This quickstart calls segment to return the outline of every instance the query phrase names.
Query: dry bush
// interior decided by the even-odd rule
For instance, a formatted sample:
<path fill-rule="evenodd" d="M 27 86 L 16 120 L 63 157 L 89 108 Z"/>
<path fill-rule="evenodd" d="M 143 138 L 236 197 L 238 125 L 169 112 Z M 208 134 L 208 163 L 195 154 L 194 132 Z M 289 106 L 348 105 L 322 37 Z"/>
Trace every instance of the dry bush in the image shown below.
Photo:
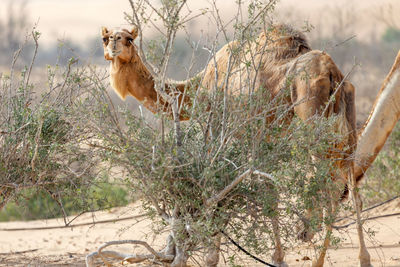
<path fill-rule="evenodd" d="M 82 70 L 73 67 L 77 60 L 71 59 L 66 69 L 59 67 L 48 67 L 47 88 L 36 87 L 30 80 L 38 49 L 40 33 L 34 28 L 29 37 L 36 45 L 31 56 L 31 63 L 20 70 L 16 67 L 22 47 L 14 53 L 13 63 L 7 74 L 1 74 L 0 87 L 1 114 L 0 121 L 0 194 L 0 205 L 2 209 L 10 199 L 17 197 L 30 188 L 43 190 L 49 193 L 53 199 L 57 201 L 64 213 L 62 199 L 63 194 L 68 194 L 84 186 L 88 186 L 96 175 L 93 168 L 95 160 L 86 160 L 90 153 L 81 153 L 85 148 L 79 146 L 83 135 L 80 129 L 75 128 L 70 116 L 70 109 L 81 96 L 83 83 L 76 87 L 82 76 Z"/>

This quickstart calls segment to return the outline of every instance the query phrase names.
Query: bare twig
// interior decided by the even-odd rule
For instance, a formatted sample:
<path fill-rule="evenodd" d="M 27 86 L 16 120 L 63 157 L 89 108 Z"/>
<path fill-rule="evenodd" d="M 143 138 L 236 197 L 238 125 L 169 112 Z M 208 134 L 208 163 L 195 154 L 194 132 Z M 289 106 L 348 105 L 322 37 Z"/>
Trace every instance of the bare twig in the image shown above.
<path fill-rule="evenodd" d="M 396 196 L 392 198 L 385 201 L 381 202 L 377 204 L 362 210 L 361 212 L 363 213 L 381 206 L 385 204 L 395 200 L 399 198 L 400 198 L 400 196 Z M 348 216 L 341 218 L 335 221 L 335 223 L 337 223 L 344 220 L 349 219 L 349 216 Z M 353 213 L 350 214 L 353 215 L 354 215 L 354 211 Z"/>
<path fill-rule="evenodd" d="M 97 221 L 84 223 L 70 224 L 58 226 L 35 227 L 12 228 L 0 228 L 0 231 L 28 231 L 45 230 L 58 229 L 69 228 L 80 227 L 84 226 L 100 224 L 109 223 L 114 223 L 114 222 L 130 220 L 142 218 L 148 216 L 148 214 L 143 214 L 139 215 L 120 218 L 104 220 Z"/>
<path fill-rule="evenodd" d="M 0 255 L 9 255 L 22 254 L 26 253 L 35 252 L 39 250 L 40 249 L 30 249 L 28 250 L 19 251 L 4 253 L 0 253 Z"/>
<path fill-rule="evenodd" d="M 396 212 L 398 213 L 394 213 L 382 215 L 370 217 L 362 220 L 362 222 L 368 221 L 370 220 L 374 220 L 380 218 L 390 217 L 395 216 L 399 216 L 400 214 L 400 212 Z M 340 226 L 333 226 L 333 228 L 338 230 L 339 229 L 343 229 L 348 227 L 352 225 L 358 223 L 356 221 Z"/>
<path fill-rule="evenodd" d="M 35 166 L 38 153 L 39 145 L 40 147 L 40 142 L 42 131 L 43 122 L 43 118 L 42 117 L 39 123 L 39 126 L 36 133 L 34 141 L 35 141 L 35 147 L 33 156 L 31 162 L 31 166 L 32 170 L 35 170 Z M 40 182 L 39 180 L 38 182 Z"/>
<path fill-rule="evenodd" d="M 357 37 L 357 35 L 353 35 L 340 42 L 334 45 L 333 48 L 337 47 L 344 44 L 345 43 Z"/>
<path fill-rule="evenodd" d="M 30 76 L 31 76 L 31 72 L 36 59 L 38 49 L 39 45 L 38 40 L 40 36 L 40 33 L 36 31 L 37 23 L 36 23 L 32 30 L 32 37 L 34 41 L 35 45 L 34 51 L 31 62 L 28 72 L 26 76 L 25 88 L 28 88 Z"/>
<path fill-rule="evenodd" d="M 256 170 L 255 171 L 254 169 L 253 174 L 257 175 L 262 176 L 269 179 L 273 181 L 276 181 L 275 177 L 270 174 Z"/>
<path fill-rule="evenodd" d="M 0 134 L 14 134 L 18 133 L 18 132 L 31 124 L 31 122 L 29 122 L 25 124 L 19 128 L 13 131 L 0 131 Z"/>
<path fill-rule="evenodd" d="M 205 204 L 206 206 L 210 206 L 214 204 L 219 202 L 221 200 L 238 185 L 244 179 L 249 176 L 253 172 L 252 169 L 248 169 L 236 178 L 227 186 L 220 192 L 214 196 L 208 199 L 207 199 Z"/>

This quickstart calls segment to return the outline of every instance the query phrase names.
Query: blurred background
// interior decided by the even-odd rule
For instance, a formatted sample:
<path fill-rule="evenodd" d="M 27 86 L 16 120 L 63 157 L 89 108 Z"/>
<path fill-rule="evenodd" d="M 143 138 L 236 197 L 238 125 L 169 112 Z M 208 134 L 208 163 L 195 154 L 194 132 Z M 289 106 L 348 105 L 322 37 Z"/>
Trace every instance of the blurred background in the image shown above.
<path fill-rule="evenodd" d="M 313 48 L 328 51 L 344 74 L 350 71 L 356 63 L 357 65 L 349 77 L 357 89 L 357 112 L 359 125 L 365 121 L 379 87 L 390 67 L 400 46 L 400 18 L 394 15 L 400 13 L 400 0 L 340 0 L 336 1 L 324 0 L 312 0 L 302 1 L 300 6 L 297 0 L 280 0 L 272 17 L 277 22 L 290 24 L 299 29 L 311 26 L 311 30 L 306 34 Z M 130 5 L 128 0 L 89 0 L 85 1 L 73 0 L 1 0 L 0 9 L 0 72 L 6 73 L 12 61 L 14 52 L 26 41 L 19 64 L 24 64 L 31 61 L 33 44 L 25 39 L 34 26 L 41 34 L 39 41 L 39 50 L 36 61 L 36 70 L 47 65 L 64 64 L 72 57 L 77 58 L 82 62 L 104 66 L 108 64 L 103 58 L 100 34 L 101 26 L 114 27 L 130 27 L 124 18 L 124 12 L 130 13 Z M 187 41 L 187 35 L 177 37 L 172 63 L 179 62 L 179 64 L 171 64 L 169 74 L 172 79 L 183 79 L 187 77 L 187 67 L 192 50 Z M 202 42 L 215 28 L 206 16 L 202 16 L 188 23 L 187 28 L 192 40 Z M 217 1 L 221 16 L 228 21 L 234 13 L 234 0 Z M 188 9 L 195 11 L 210 5 L 206 0 L 188 1 Z M 199 57 L 192 71 L 196 72 L 205 66 L 207 57 Z M 147 28 L 144 36 L 149 39 L 157 37 L 157 31 Z M 199 45 L 198 54 L 205 53 Z M 130 98 L 130 103 L 136 107 L 136 102 Z"/>

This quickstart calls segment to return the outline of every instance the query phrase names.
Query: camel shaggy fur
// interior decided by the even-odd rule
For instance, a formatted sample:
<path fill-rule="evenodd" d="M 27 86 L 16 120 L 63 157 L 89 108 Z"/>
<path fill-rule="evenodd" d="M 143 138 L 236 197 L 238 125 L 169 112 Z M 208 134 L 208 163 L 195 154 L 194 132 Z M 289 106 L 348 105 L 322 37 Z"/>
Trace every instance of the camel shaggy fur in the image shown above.
<path fill-rule="evenodd" d="M 335 159 L 335 166 L 339 171 L 339 175 L 331 178 L 343 186 L 353 181 L 354 167 L 352 155 L 356 148 L 357 139 L 355 125 L 354 86 L 346 80 L 329 55 L 323 51 L 312 50 L 303 34 L 285 25 L 276 25 L 264 30 L 255 41 L 243 44 L 238 41 L 232 41 L 220 49 L 204 70 L 192 79 L 180 82 L 171 81 L 165 84 L 164 91 L 168 94 L 178 98 L 179 106 L 192 105 L 192 101 L 187 95 L 187 90 L 227 90 L 228 95 L 233 96 L 263 88 L 271 99 L 283 95 L 283 99 L 292 108 L 286 119 L 290 120 L 294 114 L 305 121 L 310 121 L 316 115 L 321 115 L 326 117 L 337 116 L 337 128 L 344 137 L 332 151 L 331 157 Z M 155 89 L 155 80 L 140 58 L 134 40 L 138 34 L 137 29 L 113 31 L 103 27 L 102 32 L 105 59 L 111 61 L 110 65 L 111 85 L 123 100 L 129 94 L 144 104 L 153 114 L 161 111 L 171 112 L 170 103 Z M 280 246 L 279 234 L 275 228 L 277 250 L 274 255 L 274 261 L 277 265 L 284 266 L 284 254 Z M 328 225 L 327 234 L 322 251 L 319 256 L 314 262 L 312 266 L 322 266 L 332 229 Z M 370 266 L 368 252 L 360 234 L 360 258 L 362 266 Z M 190 117 L 185 108 L 180 108 L 179 119 L 184 120 Z M 310 239 L 310 233 L 305 229 L 301 236 L 304 239 Z M 332 210 L 338 204 L 339 198 L 333 205 Z M 216 266 L 215 262 L 208 266 Z M 289 90 L 290 94 L 284 95 Z"/>

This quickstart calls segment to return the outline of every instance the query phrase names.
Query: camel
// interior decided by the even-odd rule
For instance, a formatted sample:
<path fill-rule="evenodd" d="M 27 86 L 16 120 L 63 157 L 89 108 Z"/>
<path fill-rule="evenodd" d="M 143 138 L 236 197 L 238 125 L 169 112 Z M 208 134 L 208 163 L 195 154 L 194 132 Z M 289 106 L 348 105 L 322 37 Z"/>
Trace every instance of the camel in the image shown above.
<path fill-rule="evenodd" d="M 369 168 L 384 145 L 388 137 L 394 128 L 397 122 L 400 118 L 400 66 L 400 50 L 389 73 L 385 79 L 371 110 L 370 114 L 361 131 L 358 138 L 358 145 L 355 156 L 356 161 L 354 175 L 357 182 L 360 182 L 364 176 L 365 171 Z"/>
<path fill-rule="evenodd" d="M 288 119 L 295 114 L 305 122 L 317 114 L 327 117 L 335 115 L 338 121 L 338 129 L 345 137 L 342 144 L 338 144 L 339 148 L 347 147 L 345 151 L 331 156 L 340 159 L 335 162 L 341 176 L 332 178 L 340 184 L 349 186 L 358 218 L 358 230 L 360 245 L 360 266 L 371 266 L 370 259 L 364 241 L 360 216 L 360 199 L 354 188 L 374 159 L 399 118 L 400 110 L 394 101 L 391 105 L 397 112 L 386 125 L 375 126 L 382 117 L 393 111 L 389 109 L 382 110 L 380 99 L 386 100 L 389 94 L 393 94 L 391 88 L 398 89 L 398 78 L 399 54 L 393 68 L 380 92 L 370 117 L 363 132 L 360 136 L 358 149 L 355 125 L 354 86 L 348 82 L 327 53 L 311 49 L 303 35 L 285 25 L 278 25 L 261 33 L 256 41 L 246 48 L 252 53 L 244 53 L 243 58 L 252 56 L 255 66 L 260 66 L 257 72 L 247 71 L 243 63 L 231 57 L 233 49 L 241 45 L 238 41 L 232 41 L 220 49 L 204 70 L 191 79 L 179 82 L 171 81 L 165 84 L 165 93 L 178 98 L 180 120 L 187 120 L 191 116 L 181 107 L 192 105 L 192 101 L 185 92 L 188 90 L 226 88 L 231 96 L 242 94 L 243 86 L 237 81 L 241 79 L 254 81 L 251 88 L 265 87 L 274 98 L 286 87 L 287 77 L 293 78 L 289 86 L 290 96 L 286 99 L 293 107 L 293 112 Z M 163 111 L 171 114 L 170 102 L 155 89 L 155 82 L 151 71 L 143 64 L 134 41 L 138 34 L 137 29 L 113 31 L 103 27 L 102 32 L 105 59 L 110 61 L 110 78 L 112 87 L 123 100 L 129 94 L 138 100 L 153 113 Z M 276 265 L 285 267 L 284 254 L 280 246 L 279 233 L 275 223 L 274 227 L 276 248 L 273 258 Z M 327 233 L 321 253 L 313 263 L 313 266 L 322 266 L 329 242 L 329 234 L 333 229 L 328 225 Z M 307 79 L 298 74 L 305 71 L 309 74 Z M 356 152 L 356 163 L 354 167 L 353 152 Z M 379 142 L 370 136 L 379 136 Z M 215 261 L 208 266 L 217 266 Z M 227 79 L 226 73 L 233 73 Z M 398 91 L 395 99 L 400 98 Z M 304 238 L 308 235 L 306 230 Z"/>

